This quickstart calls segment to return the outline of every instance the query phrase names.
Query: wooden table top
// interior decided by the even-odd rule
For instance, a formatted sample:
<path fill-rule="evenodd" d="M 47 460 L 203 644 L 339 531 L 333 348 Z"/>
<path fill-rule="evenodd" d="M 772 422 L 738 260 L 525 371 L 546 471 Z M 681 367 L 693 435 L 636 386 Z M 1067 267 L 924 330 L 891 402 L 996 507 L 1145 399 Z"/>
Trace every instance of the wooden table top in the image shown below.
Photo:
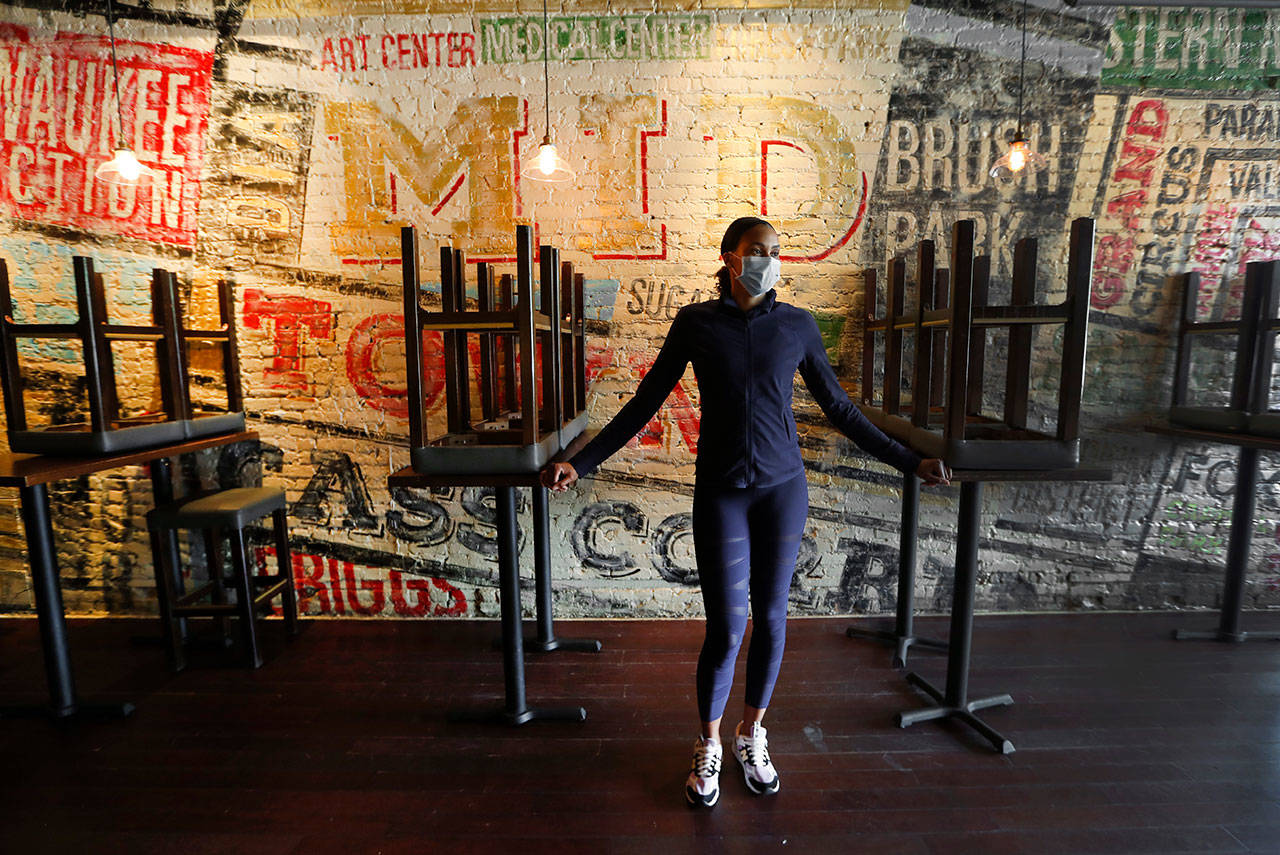
<path fill-rule="evenodd" d="M 418 472 L 410 466 L 406 466 L 388 476 L 388 486 L 393 487 L 422 488 L 459 486 L 530 487 L 540 485 L 539 473 L 515 474 L 433 474 L 429 475 Z"/>
<path fill-rule="evenodd" d="M 0 454 L 0 487 L 27 487 L 125 466 L 146 463 L 158 459 L 177 456 L 205 449 L 259 439 L 257 431 L 243 431 L 189 440 L 177 443 L 94 457 L 69 457 L 8 453 Z"/>
<path fill-rule="evenodd" d="M 515 487 L 538 486 L 539 481 L 537 472 L 524 475 L 424 475 L 407 466 L 388 476 L 388 486 L 413 488 L 459 486 L 511 486 Z M 1111 481 L 1113 476 L 1112 469 L 1097 467 L 1078 467 L 1080 468 L 1039 470 L 952 470 L 952 484 L 967 481 Z"/>
<path fill-rule="evenodd" d="M 1146 425 L 1145 431 L 1177 438 L 1229 444 L 1266 450 L 1280 450 L 1280 438 L 1226 431 L 1215 431 L 1182 427 L 1164 423 Z"/>
<path fill-rule="evenodd" d="M 1113 477 L 1113 470 L 1103 467 L 1076 467 L 1070 468 L 1035 470 L 997 469 L 952 469 L 951 483 L 983 481 L 1111 481 Z"/>

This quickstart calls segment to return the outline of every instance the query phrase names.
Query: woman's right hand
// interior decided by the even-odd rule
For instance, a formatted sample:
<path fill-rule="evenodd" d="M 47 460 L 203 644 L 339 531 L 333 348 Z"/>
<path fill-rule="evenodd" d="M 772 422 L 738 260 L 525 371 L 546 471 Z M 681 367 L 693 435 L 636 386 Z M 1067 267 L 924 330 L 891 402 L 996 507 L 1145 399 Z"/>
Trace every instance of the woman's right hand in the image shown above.
<path fill-rule="evenodd" d="M 553 462 L 544 467 L 540 474 L 541 483 L 546 487 L 557 492 L 563 492 L 578 479 L 578 474 L 573 466 L 567 462 Z"/>

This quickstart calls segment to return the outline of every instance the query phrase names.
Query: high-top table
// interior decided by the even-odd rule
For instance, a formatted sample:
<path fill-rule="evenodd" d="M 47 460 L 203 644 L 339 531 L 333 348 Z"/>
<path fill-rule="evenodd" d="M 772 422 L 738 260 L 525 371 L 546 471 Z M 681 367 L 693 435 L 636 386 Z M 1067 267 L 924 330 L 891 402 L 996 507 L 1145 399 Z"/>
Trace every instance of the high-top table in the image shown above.
<path fill-rule="evenodd" d="M 1174 438 L 1239 446 L 1236 481 L 1225 571 L 1223 598 L 1218 629 L 1206 631 L 1175 630 L 1172 637 L 1177 640 L 1209 640 L 1238 643 L 1253 639 L 1280 640 L 1280 632 L 1245 632 L 1240 629 L 1240 614 L 1242 609 L 1249 548 L 1255 521 L 1257 483 L 1259 467 L 1258 454 L 1259 450 L 1280 451 L 1280 438 L 1178 427 L 1164 424 L 1147 425 L 1146 431 Z"/>
<path fill-rule="evenodd" d="M 157 506 L 173 500 L 171 457 L 257 439 L 256 431 L 241 431 L 126 452 L 84 458 L 5 453 L 0 455 L 0 487 L 18 487 L 50 699 L 47 709 L 18 706 L 0 707 L 0 715 L 46 714 L 59 721 L 81 716 L 125 717 L 134 711 L 133 703 L 81 703 L 77 697 L 71 661 L 47 488 L 48 483 L 132 465 L 148 464 Z M 176 549 L 176 542 L 169 542 L 163 548 Z"/>
<path fill-rule="evenodd" d="M 526 699 L 522 626 L 520 598 L 515 490 L 520 487 L 532 487 L 535 554 L 537 636 L 527 642 L 537 650 L 597 652 L 602 648 L 598 640 L 557 638 L 553 631 L 550 556 L 549 514 L 546 488 L 540 482 L 538 473 L 519 475 L 502 474 L 430 475 L 419 473 L 411 467 L 405 467 L 388 476 L 388 487 L 422 488 L 462 486 L 494 487 L 496 491 L 496 518 L 502 646 L 504 657 L 505 707 L 498 710 L 455 710 L 450 712 L 451 719 L 488 721 L 519 725 L 535 720 L 585 721 L 585 707 L 530 708 Z"/>
<path fill-rule="evenodd" d="M 976 711 L 987 707 L 1013 704 L 1010 694 L 1001 694 L 975 700 L 968 699 L 969 660 L 972 642 L 973 609 L 977 571 L 982 488 L 986 481 L 1109 481 L 1113 477 L 1110 469 L 1080 468 L 1049 470 L 952 470 L 951 482 L 960 482 L 953 598 L 947 650 L 948 654 L 945 691 L 940 690 L 914 672 L 905 673 L 906 680 L 929 695 L 936 702 L 928 707 L 898 713 L 895 720 L 902 729 L 917 722 L 955 717 L 977 731 L 1001 754 L 1011 754 L 1015 749 L 1011 742 L 975 715 Z"/>

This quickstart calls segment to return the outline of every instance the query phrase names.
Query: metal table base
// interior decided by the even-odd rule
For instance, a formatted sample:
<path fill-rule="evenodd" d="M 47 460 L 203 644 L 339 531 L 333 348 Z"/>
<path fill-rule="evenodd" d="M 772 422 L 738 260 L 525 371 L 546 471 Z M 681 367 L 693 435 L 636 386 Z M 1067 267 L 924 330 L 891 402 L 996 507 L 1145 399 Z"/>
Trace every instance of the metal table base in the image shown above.
<path fill-rule="evenodd" d="M 927 694 L 934 703 L 928 707 L 897 713 L 896 720 L 899 726 L 905 728 L 917 722 L 953 718 L 976 730 L 1001 754 L 1009 754 L 1015 751 L 1012 742 L 975 715 L 976 711 L 990 707 L 1011 705 L 1014 699 L 1006 693 L 972 700 L 968 698 L 968 685 L 978 553 L 983 483 L 987 481 L 1015 481 L 1038 482 L 1067 481 L 1110 481 L 1112 476 L 1110 469 L 1079 467 L 1070 469 L 1030 470 L 953 470 L 951 481 L 960 484 L 955 567 L 945 690 L 940 690 L 918 674 L 911 672 L 904 674 L 908 683 Z"/>
<path fill-rule="evenodd" d="M 516 511 L 514 486 L 500 484 L 496 489 L 496 516 L 505 694 L 505 706 L 500 709 L 453 709 L 446 714 L 449 720 L 519 725 L 538 720 L 585 721 L 586 715 L 585 707 L 531 707 L 527 704 L 524 667 L 524 643 L 521 619 Z M 550 608 L 549 572 L 547 573 L 547 608 L 545 613 L 549 624 Z M 599 651 L 600 645 L 595 641 L 592 650 Z M 535 494 L 545 488 L 535 487 Z M 547 507 L 543 495 L 543 511 Z"/>
<path fill-rule="evenodd" d="M 1229 536 L 1222 604 L 1218 629 L 1206 631 L 1174 630 L 1172 637 L 1176 640 L 1210 640 L 1222 642 L 1240 643 L 1250 640 L 1280 640 L 1280 631 L 1248 632 L 1240 630 L 1240 622 L 1250 542 L 1252 538 L 1255 519 L 1257 481 L 1259 468 L 1257 447 L 1240 446 L 1237 467 L 1237 477 Z"/>
<path fill-rule="evenodd" d="M 903 476 L 897 599 L 894 629 L 864 629 L 852 626 L 846 629 L 846 636 L 886 642 L 894 646 L 893 667 L 900 669 L 905 667 L 909 647 L 915 646 L 939 652 L 946 652 L 949 646 L 945 641 L 915 636 L 913 627 L 914 597 L 920 478 L 908 472 Z"/>
<path fill-rule="evenodd" d="M 931 707 L 897 713 L 896 720 L 899 726 L 904 728 L 921 721 L 955 718 L 976 730 L 1001 754 L 1012 754 L 1015 749 L 1011 742 L 973 714 L 980 709 L 1014 703 L 1010 695 L 1002 694 L 975 700 L 968 700 L 968 673 L 972 640 L 973 608 L 978 557 L 978 543 L 982 487 L 982 481 L 962 482 L 958 518 L 958 531 L 946 685 L 945 692 L 939 690 L 918 674 L 909 671 L 905 676 L 908 682 L 928 694 L 936 703 Z"/>
<path fill-rule="evenodd" d="M 553 652 L 558 651 L 599 653 L 602 648 L 601 642 L 593 639 L 557 637 L 554 630 L 552 600 L 549 509 L 547 489 L 540 485 L 532 488 L 532 513 L 534 532 L 535 603 L 536 609 L 535 634 L 522 636 L 525 649 L 537 652 Z M 494 642 L 495 648 L 500 648 L 504 642 L 501 637 Z"/>
<path fill-rule="evenodd" d="M 1257 485 L 1259 470 L 1258 454 L 1260 450 L 1280 451 L 1280 438 L 1186 428 L 1158 424 L 1145 427 L 1148 432 L 1183 439 L 1239 446 L 1236 483 L 1225 570 L 1223 597 L 1217 630 L 1174 630 L 1171 637 L 1176 640 L 1207 640 L 1231 643 L 1241 643 L 1251 640 L 1280 640 L 1280 631 L 1246 632 L 1240 628 L 1249 549 L 1255 522 Z"/>

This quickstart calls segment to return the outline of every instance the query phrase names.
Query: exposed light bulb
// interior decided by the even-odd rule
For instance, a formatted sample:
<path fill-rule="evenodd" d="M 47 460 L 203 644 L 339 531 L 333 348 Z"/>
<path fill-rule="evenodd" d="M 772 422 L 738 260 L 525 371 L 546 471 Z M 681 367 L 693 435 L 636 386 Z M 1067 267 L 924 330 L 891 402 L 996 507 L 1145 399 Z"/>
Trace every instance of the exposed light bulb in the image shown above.
<path fill-rule="evenodd" d="M 545 143 L 539 147 L 537 158 L 537 169 L 545 176 L 550 176 L 555 172 L 557 158 L 557 152 L 553 144 Z"/>
<path fill-rule="evenodd" d="M 1031 149 L 1019 131 L 1015 136 L 1008 151 L 994 163 L 989 173 L 991 177 L 999 179 L 1007 179 L 1015 177 L 1027 169 L 1034 171 L 1043 168 L 1047 163 L 1046 159 Z"/>
<path fill-rule="evenodd" d="M 116 150 L 113 157 L 99 166 L 95 172 L 95 177 L 99 180 L 109 184 L 130 185 L 135 183 L 144 175 L 152 171 L 142 164 L 131 150 L 122 148 Z"/>
<path fill-rule="evenodd" d="M 522 177 L 541 182 L 558 183 L 572 180 L 576 176 L 558 153 L 548 134 L 543 139 L 536 153 L 528 164 L 521 171 Z"/>
<path fill-rule="evenodd" d="M 1009 155 L 1009 167 L 1011 171 L 1019 172 L 1027 165 L 1027 147 L 1024 141 L 1020 140 L 1013 142 Z"/>

